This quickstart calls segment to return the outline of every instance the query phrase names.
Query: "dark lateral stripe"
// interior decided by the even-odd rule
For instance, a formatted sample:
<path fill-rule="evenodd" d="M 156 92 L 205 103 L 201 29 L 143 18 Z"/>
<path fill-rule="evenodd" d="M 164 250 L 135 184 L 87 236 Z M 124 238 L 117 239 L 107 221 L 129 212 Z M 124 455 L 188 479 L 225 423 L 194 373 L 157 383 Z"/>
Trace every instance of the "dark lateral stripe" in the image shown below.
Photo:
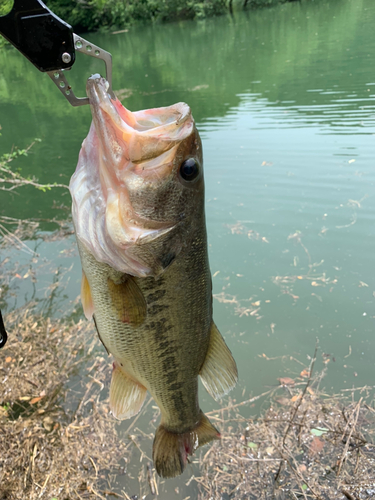
<path fill-rule="evenodd" d="M 148 315 L 151 316 L 155 315 L 163 311 L 164 310 L 169 308 L 169 306 L 165 304 L 155 304 L 148 307 Z"/>
<path fill-rule="evenodd" d="M 160 289 L 155 291 L 154 292 L 147 295 L 146 300 L 148 304 L 151 304 L 159 300 L 166 294 L 166 290 L 164 289 Z"/>

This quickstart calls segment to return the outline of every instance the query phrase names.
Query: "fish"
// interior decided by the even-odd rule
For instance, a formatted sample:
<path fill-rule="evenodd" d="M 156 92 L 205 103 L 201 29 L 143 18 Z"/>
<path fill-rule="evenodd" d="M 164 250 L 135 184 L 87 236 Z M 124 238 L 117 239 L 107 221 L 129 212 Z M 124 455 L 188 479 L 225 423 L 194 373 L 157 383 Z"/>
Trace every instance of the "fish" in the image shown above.
<path fill-rule="evenodd" d="M 220 434 L 200 409 L 198 398 L 198 377 L 212 398 L 219 400 L 235 386 L 238 377 L 236 364 L 231 353 L 213 320 L 212 301 L 212 282 L 208 259 L 205 214 L 202 144 L 189 105 L 181 102 L 170 106 L 133 112 L 125 108 L 118 99 L 110 94 L 108 82 L 98 74 L 88 78 L 86 89 L 92 113 L 92 124 L 80 152 L 77 166 L 70 182 L 73 221 L 82 267 L 81 299 L 85 316 L 89 319 L 93 318 L 98 335 L 108 354 L 113 355 L 113 368 L 109 394 L 109 406 L 114 417 L 121 420 L 130 418 L 140 411 L 148 391 L 160 409 L 161 420 L 153 441 L 153 459 L 156 471 L 161 477 L 170 478 L 180 475 L 185 469 L 189 456 L 200 446 L 220 438 Z"/>

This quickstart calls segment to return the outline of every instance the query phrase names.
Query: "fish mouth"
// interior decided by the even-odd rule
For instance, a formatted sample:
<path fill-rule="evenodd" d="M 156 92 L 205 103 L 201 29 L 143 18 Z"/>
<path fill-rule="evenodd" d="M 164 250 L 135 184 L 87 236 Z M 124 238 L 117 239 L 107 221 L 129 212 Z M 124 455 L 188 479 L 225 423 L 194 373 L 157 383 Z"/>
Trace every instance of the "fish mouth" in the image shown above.
<path fill-rule="evenodd" d="M 170 150 L 188 136 L 192 131 L 194 124 L 190 108 L 186 103 L 181 102 L 171 106 L 132 112 L 126 109 L 117 98 L 113 99 L 108 92 L 109 88 L 108 82 L 102 77 L 96 74 L 88 78 L 86 91 L 89 98 L 96 131 L 103 144 L 111 144 L 110 156 L 115 165 L 125 159 L 134 164 L 144 163 L 157 158 L 164 153 Z M 114 147 L 116 141 L 119 147 Z"/>

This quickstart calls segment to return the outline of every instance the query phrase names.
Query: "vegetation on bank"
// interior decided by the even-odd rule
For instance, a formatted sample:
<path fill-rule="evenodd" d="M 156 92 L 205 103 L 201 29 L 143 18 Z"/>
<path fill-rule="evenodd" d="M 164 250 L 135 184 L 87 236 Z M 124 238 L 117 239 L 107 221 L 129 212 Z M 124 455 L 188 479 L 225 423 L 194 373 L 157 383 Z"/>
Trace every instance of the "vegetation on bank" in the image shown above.
<path fill-rule="evenodd" d="M 73 26 L 76 31 L 119 30 L 126 28 L 132 25 L 159 22 L 173 21 L 185 19 L 199 19 L 226 13 L 233 8 L 233 0 L 111 0 L 47 0 L 46 3 L 53 12 Z M 247 8 L 268 6 L 294 0 L 234 0 L 235 5 L 243 6 Z"/>
<path fill-rule="evenodd" d="M 11 152 L 0 155 L 0 190 L 10 192 L 15 190 L 20 187 L 30 185 L 44 192 L 51 189 L 53 187 L 62 187 L 68 189 L 67 185 L 55 183 L 51 184 L 42 184 L 34 177 L 24 176 L 19 168 L 12 168 L 11 162 L 22 156 L 28 156 L 28 153 L 35 143 L 41 141 L 40 139 L 36 138 L 27 148 L 23 149 L 14 148 Z"/>

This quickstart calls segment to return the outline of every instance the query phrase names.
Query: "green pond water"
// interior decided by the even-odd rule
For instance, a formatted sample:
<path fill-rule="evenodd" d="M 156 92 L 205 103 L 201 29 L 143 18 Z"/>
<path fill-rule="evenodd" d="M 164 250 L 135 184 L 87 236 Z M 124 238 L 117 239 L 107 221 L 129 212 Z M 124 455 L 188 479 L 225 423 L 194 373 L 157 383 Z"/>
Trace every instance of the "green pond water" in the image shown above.
<path fill-rule="evenodd" d="M 89 34 L 86 38 L 112 53 L 114 64 L 113 87 L 129 110 L 163 106 L 183 100 L 190 105 L 203 141 L 206 185 L 206 208 L 211 269 L 213 274 L 215 320 L 238 362 L 240 381 L 232 396 L 238 402 L 278 384 L 277 377 L 296 376 L 309 364 L 318 337 L 319 343 L 317 370 L 327 365 L 327 374 L 322 383 L 328 393 L 351 387 L 374 386 L 375 338 L 374 334 L 375 304 L 374 246 L 375 192 L 374 136 L 375 132 L 375 2 L 371 0 L 321 0 L 290 3 L 270 9 L 236 13 L 231 16 L 202 21 L 143 27 L 114 35 Z M 26 147 L 36 137 L 42 139 L 27 157 L 16 162 L 24 174 L 36 176 L 41 182 L 67 183 L 75 168 L 80 146 L 88 131 L 91 119 L 89 107 L 71 108 L 46 75 L 40 73 L 14 49 L 0 51 L 0 153 L 11 151 L 12 146 Z M 80 292 L 81 268 L 72 237 L 59 242 L 28 241 L 28 247 L 37 251 L 44 266 L 36 285 L 28 278 L 13 280 L 1 303 L 5 311 L 32 298 L 49 300 L 52 314 L 63 314 Z M 64 218 L 71 203 L 68 192 L 59 188 L 46 193 L 23 187 L 18 194 L 0 193 L 0 215 L 18 218 Z M 68 77 L 78 94 L 83 96 L 86 77 L 103 69 L 98 61 L 81 56 Z M 184 476 L 162 485 L 164 498 L 177 498 L 174 487 L 194 496 L 194 490 L 181 488 L 192 472 L 186 471 Z M 50 296 L 48 286 L 64 268 L 64 288 Z M 34 266 L 27 252 L 13 250 L 10 261 Z M 200 397 L 203 411 L 218 407 L 202 389 Z M 138 496 L 137 481 L 125 477 L 122 483 Z M 41 229 L 51 232 L 53 225 L 45 222 Z M 257 407 L 243 412 L 257 412 Z"/>

